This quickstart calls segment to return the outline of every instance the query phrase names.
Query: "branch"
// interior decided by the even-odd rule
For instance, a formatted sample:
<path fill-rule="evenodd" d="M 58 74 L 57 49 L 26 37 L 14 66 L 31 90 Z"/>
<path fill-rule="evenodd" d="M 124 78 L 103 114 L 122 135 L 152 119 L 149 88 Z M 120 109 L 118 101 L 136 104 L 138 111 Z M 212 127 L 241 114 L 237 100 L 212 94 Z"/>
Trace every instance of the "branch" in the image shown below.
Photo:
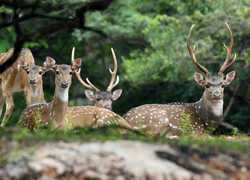
<path fill-rule="evenodd" d="M 38 14 L 32 13 L 31 14 L 25 15 L 21 17 L 17 18 L 17 19 L 10 22 L 0 24 L 0 29 L 8 27 L 13 25 L 14 23 L 14 21 L 19 22 L 19 23 L 25 21 L 30 20 L 34 18 L 50 19 L 60 21 L 71 20 L 73 19 L 63 17 L 51 16 L 42 14 Z"/>
<path fill-rule="evenodd" d="M 0 69 L 0 73 L 4 72 L 7 69 L 14 63 L 19 56 L 21 50 L 24 43 L 24 40 L 22 36 L 22 31 L 18 21 L 14 21 L 14 26 L 16 34 L 17 35 L 16 40 L 14 46 L 14 50 L 12 56 L 2 64 L 1 63 Z M 14 18 L 15 20 L 18 16 L 17 10 L 15 8 L 14 14 Z"/>
<path fill-rule="evenodd" d="M 34 9 L 34 5 L 35 7 L 39 1 L 40 0 L 38 0 L 34 2 L 27 1 L 23 0 L 0 0 L 0 6 L 4 6 L 8 7 L 12 9 L 17 9 L 15 8 L 22 9 Z M 60 4 L 55 6 L 54 7 L 52 3 L 44 2 L 43 0 L 42 7 L 43 9 L 47 8 L 51 9 L 52 5 L 53 6 L 53 10 L 58 10 L 63 9 L 64 5 L 65 4 Z"/>
<path fill-rule="evenodd" d="M 108 38 L 108 35 L 102 31 L 93 27 L 85 26 L 83 28 L 84 30 L 93 32 L 98 34 L 106 38 Z"/>
<path fill-rule="evenodd" d="M 19 1 L 19 2 L 15 0 L 0 0 L 0 6 L 1 6 L 3 5 L 13 9 L 20 8 L 25 9 L 27 8 L 31 8 L 35 5 L 26 2 L 24 1 Z"/>
<path fill-rule="evenodd" d="M 40 18 L 51 19 L 59 21 L 63 21 L 63 22 L 52 24 L 38 31 L 39 33 L 40 31 L 40 35 L 35 35 L 35 37 L 40 37 L 44 35 L 46 36 L 50 34 L 64 30 L 75 28 L 83 28 L 83 29 L 97 33 L 105 37 L 107 37 L 107 35 L 105 34 L 100 30 L 90 27 L 84 26 L 85 22 L 84 21 L 84 16 L 87 11 L 91 11 L 104 10 L 110 5 L 113 0 L 97 0 L 99 1 L 90 2 L 84 5 L 75 11 L 76 13 L 76 17 L 74 18 L 57 17 L 42 14 L 32 13 L 18 18 L 14 20 L 19 23 L 28 20 L 35 18 Z M 0 29 L 3 28 L 14 25 L 13 24 L 14 19 L 12 22 L 8 22 L 6 23 L 0 24 Z"/>
<path fill-rule="evenodd" d="M 5 70 L 13 64 L 18 57 L 23 45 L 25 41 L 34 40 L 42 37 L 50 35 L 63 30 L 67 30 L 77 28 L 81 28 L 85 30 L 94 32 L 106 37 L 108 36 L 100 30 L 96 29 L 92 27 L 85 26 L 85 14 L 89 11 L 101 11 L 107 9 L 113 0 L 98 0 L 84 4 L 84 5 L 75 11 L 75 17 L 71 19 L 67 19 L 59 17 L 55 17 L 46 15 L 38 14 L 35 13 L 35 9 L 37 8 L 38 2 L 37 1 L 31 5 L 26 4 L 24 5 L 18 4 L 16 0 L 0 0 L 0 5 L 4 4 L 12 7 L 15 11 L 14 17 L 12 22 L 3 24 L 0 25 L 0 28 L 2 28 L 13 25 L 15 29 L 17 36 L 16 41 L 14 47 L 14 51 L 12 56 L 2 64 L 0 66 L 0 73 L 4 72 Z M 19 23 L 33 18 L 35 17 L 38 18 L 45 18 L 52 19 L 56 20 L 60 22 L 49 25 L 47 25 L 43 28 L 39 29 L 37 32 L 30 34 L 23 35 L 20 28 Z M 18 17 L 17 9 L 24 8 L 32 8 L 31 13 L 22 17 Z"/>

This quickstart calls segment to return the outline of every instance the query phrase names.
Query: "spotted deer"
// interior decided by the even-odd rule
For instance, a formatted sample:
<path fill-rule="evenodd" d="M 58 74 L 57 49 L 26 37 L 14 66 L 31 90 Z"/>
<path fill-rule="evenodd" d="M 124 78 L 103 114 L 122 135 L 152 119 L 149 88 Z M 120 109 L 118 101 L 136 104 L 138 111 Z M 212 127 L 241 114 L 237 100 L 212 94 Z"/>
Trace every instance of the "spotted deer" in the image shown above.
<path fill-rule="evenodd" d="M 26 97 L 26 101 L 27 105 L 34 104 L 32 103 L 40 102 L 40 97 L 33 99 L 32 96 L 31 88 L 29 85 L 28 81 L 28 77 L 25 71 L 19 66 L 24 64 L 29 65 L 34 65 L 35 62 L 32 53 L 29 49 L 25 49 L 25 48 L 21 50 L 20 54 L 15 63 L 11 66 L 4 72 L 0 75 L 1 86 L 0 105 L 0 116 L 1 116 L 3 109 L 4 103 L 6 103 L 6 109 L 0 126 L 4 126 L 7 122 L 9 118 L 10 118 L 14 108 L 13 93 L 16 92 L 24 92 Z M 8 60 L 12 55 L 14 50 L 12 49 L 11 49 L 8 51 L 0 54 L 0 62 L 2 63 Z"/>
<path fill-rule="evenodd" d="M 44 64 L 45 68 L 53 69 L 55 73 L 55 91 L 53 100 L 49 103 L 45 103 L 33 105 L 26 108 L 23 113 L 21 123 L 30 129 L 36 127 L 37 120 L 43 123 L 47 123 L 51 122 L 52 126 L 56 128 L 64 128 L 71 127 L 69 128 L 80 127 L 98 127 L 106 125 L 115 124 L 121 127 L 128 129 L 132 129 L 128 123 L 121 117 L 113 112 L 107 109 L 93 106 L 76 106 L 68 107 L 68 97 L 69 89 L 71 85 L 72 78 L 72 74 L 79 70 L 81 63 L 81 59 L 75 59 L 72 52 L 72 65 L 61 64 L 63 65 L 56 65 L 55 60 L 49 57 L 48 56 Z"/>
<path fill-rule="evenodd" d="M 113 58 L 113 63 L 114 67 L 113 70 L 109 69 L 110 75 L 111 73 L 111 78 L 108 86 L 106 90 L 104 91 L 103 91 L 98 88 L 87 78 L 86 77 L 86 81 L 85 81 L 81 78 L 80 71 L 76 72 L 76 76 L 79 81 L 83 86 L 87 88 L 87 90 L 85 90 L 85 96 L 96 106 L 106 108 L 110 110 L 112 110 L 112 102 L 117 100 L 121 95 L 122 93 L 122 89 L 118 89 L 113 91 L 114 87 L 118 85 L 119 81 L 119 76 L 115 74 L 117 74 L 118 65 L 117 64 L 117 59 L 114 51 L 112 47 L 111 50 Z"/>
<path fill-rule="evenodd" d="M 24 69 L 27 74 L 27 80 L 30 87 L 31 93 L 31 104 L 34 104 L 45 103 L 43 87 L 43 74 L 50 69 L 45 68 L 45 67 L 33 64 L 22 64 L 24 65 L 20 65 L 20 68 Z"/>
<path fill-rule="evenodd" d="M 205 89 L 200 100 L 196 102 L 192 103 L 181 103 L 159 104 L 148 104 L 133 108 L 124 115 L 124 118 L 134 127 L 142 128 L 149 131 L 157 134 L 163 132 L 171 134 L 179 134 L 184 131 L 181 128 L 181 120 L 187 115 L 191 122 L 191 126 L 194 131 L 198 133 L 203 133 L 206 128 L 215 123 L 218 124 L 222 121 L 223 115 L 223 95 L 224 87 L 229 85 L 233 81 L 235 77 L 235 71 L 231 71 L 225 75 L 224 73 L 229 67 L 235 63 L 236 57 L 236 53 L 233 57 L 232 53 L 233 43 L 234 43 L 232 31 L 227 23 L 225 23 L 227 29 L 230 35 L 230 43 L 228 47 L 225 44 L 226 51 L 227 53 L 226 58 L 223 64 L 220 68 L 217 74 L 213 75 L 209 72 L 207 68 L 198 63 L 195 54 L 195 47 L 192 47 L 191 42 L 191 36 L 194 25 L 191 26 L 187 40 L 187 48 L 197 72 L 195 72 L 194 79 L 198 85 Z"/>

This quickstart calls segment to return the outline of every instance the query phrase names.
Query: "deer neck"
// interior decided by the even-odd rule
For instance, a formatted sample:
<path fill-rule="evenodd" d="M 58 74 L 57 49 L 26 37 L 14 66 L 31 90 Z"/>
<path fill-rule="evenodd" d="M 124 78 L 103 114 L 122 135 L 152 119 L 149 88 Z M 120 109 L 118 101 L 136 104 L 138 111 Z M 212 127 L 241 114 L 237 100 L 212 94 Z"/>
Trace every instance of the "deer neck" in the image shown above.
<path fill-rule="evenodd" d="M 223 114 L 223 99 L 216 100 L 212 100 L 208 99 L 204 91 L 202 98 L 196 103 L 197 112 L 198 111 L 201 117 L 204 121 L 215 121 L 217 122 L 222 120 Z"/>
<path fill-rule="evenodd" d="M 56 126 L 59 127 L 64 127 L 64 121 L 68 106 L 68 99 L 69 87 L 64 89 L 62 88 L 58 88 L 56 87 L 54 98 L 51 104 L 51 117 L 53 121 L 55 121 Z"/>
<path fill-rule="evenodd" d="M 42 84 L 37 85 L 36 87 L 32 87 L 30 88 L 31 90 L 31 104 L 41 103 L 45 103 L 44 94 L 44 93 L 43 89 Z"/>

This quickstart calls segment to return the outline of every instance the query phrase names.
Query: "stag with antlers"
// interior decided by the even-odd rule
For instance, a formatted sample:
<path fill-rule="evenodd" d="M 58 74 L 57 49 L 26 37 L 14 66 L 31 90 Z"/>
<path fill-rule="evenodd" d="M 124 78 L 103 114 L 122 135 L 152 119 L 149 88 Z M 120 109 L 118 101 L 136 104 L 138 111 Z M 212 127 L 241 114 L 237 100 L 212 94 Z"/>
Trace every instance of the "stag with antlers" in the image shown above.
<path fill-rule="evenodd" d="M 76 72 L 76 76 L 81 84 L 85 87 L 88 89 L 86 91 L 85 89 L 85 94 L 88 99 L 89 100 L 96 106 L 106 108 L 112 110 L 112 102 L 117 100 L 121 95 L 122 93 L 122 89 L 112 90 L 118 85 L 119 81 L 119 77 L 117 74 L 118 65 L 117 64 L 117 59 L 114 51 L 112 47 L 111 50 L 113 58 L 113 64 L 114 66 L 113 71 L 110 67 L 109 69 L 110 75 L 111 73 L 111 78 L 108 86 L 106 90 L 104 91 L 102 91 L 98 88 L 97 88 L 87 77 L 85 82 L 81 77 L 80 72 L 81 71 Z"/>
<path fill-rule="evenodd" d="M 235 77 L 235 71 L 231 71 L 225 75 L 225 71 L 234 64 L 236 59 L 236 55 L 232 55 L 232 50 L 234 42 L 233 38 L 233 34 L 228 24 L 225 23 L 227 29 L 230 35 L 230 42 L 229 46 L 225 46 L 227 54 L 224 62 L 217 74 L 213 75 L 209 72 L 207 68 L 198 63 L 195 53 L 195 48 L 191 44 L 191 40 L 192 30 L 194 29 L 194 25 L 191 26 L 188 37 L 187 42 L 187 47 L 193 63 L 196 69 L 196 71 L 194 75 L 194 79 L 198 85 L 205 89 L 200 100 L 194 103 L 182 103 L 160 104 L 148 104 L 133 108 L 124 115 L 124 117 L 133 127 L 140 128 L 147 130 L 154 133 L 168 132 L 171 134 L 172 132 L 178 134 L 182 132 L 180 125 L 180 121 L 183 115 L 187 114 L 189 117 L 191 122 L 192 128 L 194 128 L 196 132 L 200 133 L 204 132 L 205 129 L 212 124 L 218 124 L 222 121 L 223 117 L 223 95 L 224 87 L 229 85 L 233 81 Z"/>

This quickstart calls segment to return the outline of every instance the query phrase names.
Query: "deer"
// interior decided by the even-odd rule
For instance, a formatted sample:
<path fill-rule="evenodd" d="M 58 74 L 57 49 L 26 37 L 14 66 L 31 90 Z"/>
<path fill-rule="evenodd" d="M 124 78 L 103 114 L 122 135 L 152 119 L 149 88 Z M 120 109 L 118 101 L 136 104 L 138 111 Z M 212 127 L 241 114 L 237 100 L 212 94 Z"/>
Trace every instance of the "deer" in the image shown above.
<path fill-rule="evenodd" d="M 29 85 L 31 92 L 31 104 L 37 104 L 44 103 L 46 102 L 44 97 L 43 84 L 43 77 L 44 73 L 48 71 L 50 69 L 45 68 L 45 67 L 34 64 L 24 64 L 19 66 L 19 68 L 21 68 L 26 71 L 28 84 Z"/>
<path fill-rule="evenodd" d="M 229 85 L 235 78 L 236 72 L 232 71 L 226 74 L 225 75 L 225 71 L 235 63 L 236 59 L 236 54 L 232 55 L 232 50 L 234 42 L 233 34 L 228 23 L 225 22 L 226 28 L 230 35 L 230 43 L 228 47 L 224 44 L 226 51 L 226 57 L 224 62 L 220 68 L 217 74 L 211 74 L 206 67 L 203 66 L 197 61 L 195 53 L 195 46 L 192 46 L 191 37 L 193 29 L 195 25 L 192 25 L 189 32 L 187 40 L 187 47 L 189 54 L 196 69 L 194 76 L 195 82 L 204 89 L 203 95 L 199 101 L 192 103 L 180 103 L 158 104 L 147 104 L 143 105 L 133 108 L 126 113 L 123 117 L 129 122 L 131 126 L 139 128 L 152 133 L 159 134 L 163 132 L 167 134 L 176 135 L 180 135 L 183 131 L 180 126 L 181 126 L 181 120 L 185 114 L 189 116 L 191 126 L 197 134 L 204 133 L 206 129 L 211 126 L 215 127 L 222 122 L 223 118 L 223 97 L 224 87 Z"/>
<path fill-rule="evenodd" d="M 24 92 L 26 100 L 26 104 L 28 105 L 39 102 L 43 102 L 42 97 L 43 96 L 37 95 L 38 97 L 34 99 L 32 96 L 32 89 L 29 85 L 28 78 L 27 74 L 24 69 L 23 69 L 19 67 L 25 64 L 28 66 L 31 66 L 35 64 L 34 58 L 30 49 L 26 48 L 23 48 L 20 53 L 20 54 L 15 63 L 10 66 L 7 70 L 0 75 L 1 86 L 0 105 L 0 117 L 2 114 L 4 103 L 6 103 L 6 108 L 1 124 L 2 128 L 6 124 L 8 120 L 11 116 L 14 109 L 13 93 L 16 92 Z M 5 62 L 10 58 L 13 53 L 14 49 L 11 49 L 6 52 L 0 54 L 0 61 L 1 63 Z"/>
<path fill-rule="evenodd" d="M 101 107 L 106 108 L 110 110 L 112 110 L 112 105 L 113 101 L 115 101 L 120 97 L 122 93 L 122 89 L 117 89 L 113 91 L 114 88 L 118 85 L 119 81 L 119 77 L 117 74 L 118 65 L 117 64 L 117 59 L 113 48 L 111 48 L 111 50 L 113 58 L 113 71 L 110 67 L 109 69 L 110 75 L 111 73 L 111 78 L 108 86 L 105 91 L 101 90 L 98 88 L 90 81 L 88 77 L 86 79 L 86 81 L 85 81 L 81 78 L 80 71 L 78 71 L 76 72 L 76 76 L 79 81 L 87 90 L 84 91 L 87 98 L 92 104 L 98 107 Z"/>
<path fill-rule="evenodd" d="M 22 115 L 21 122 L 24 126 L 30 129 L 34 129 L 36 126 L 37 118 L 43 124 L 47 124 L 51 122 L 52 127 L 61 129 L 79 127 L 91 127 L 95 128 L 113 124 L 116 124 L 121 127 L 128 129 L 132 129 L 130 125 L 122 117 L 115 113 L 107 109 L 99 107 L 93 106 L 68 106 L 68 95 L 72 80 L 72 74 L 80 70 L 81 62 L 81 58 L 74 58 L 74 47 L 72 50 L 71 65 L 61 64 L 57 65 L 54 59 L 50 57 L 47 57 L 44 63 L 44 67 L 48 69 L 52 69 L 55 73 L 55 89 L 54 96 L 52 101 L 48 103 L 37 104 L 29 106 L 25 109 Z"/>

